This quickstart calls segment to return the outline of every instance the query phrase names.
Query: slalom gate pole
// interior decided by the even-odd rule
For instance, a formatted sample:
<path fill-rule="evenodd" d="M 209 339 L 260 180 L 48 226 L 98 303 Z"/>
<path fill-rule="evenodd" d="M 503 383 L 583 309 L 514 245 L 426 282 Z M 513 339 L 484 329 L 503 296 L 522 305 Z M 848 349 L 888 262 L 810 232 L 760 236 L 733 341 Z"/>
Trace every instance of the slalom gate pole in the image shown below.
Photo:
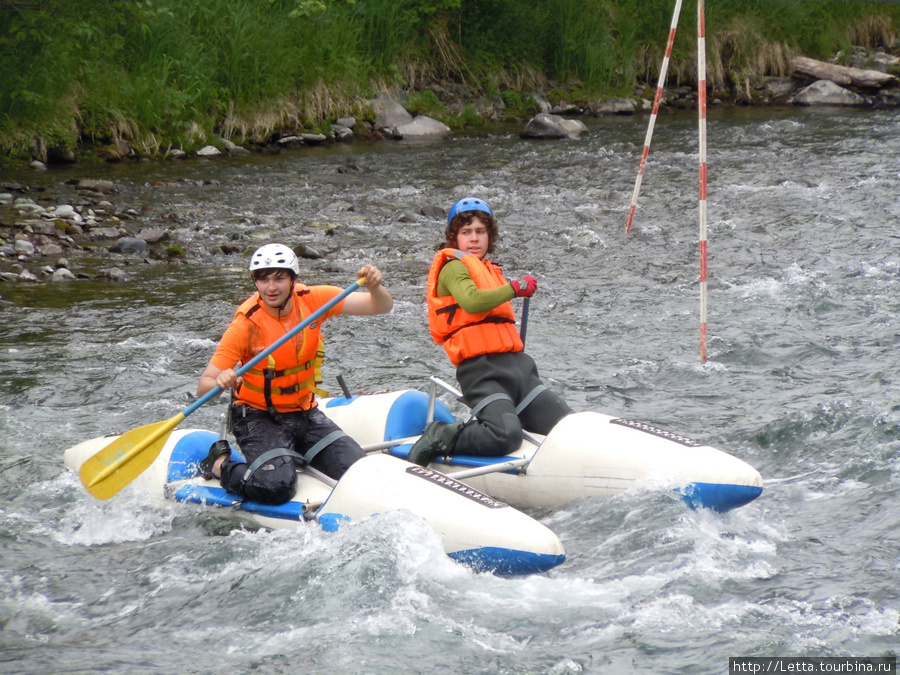
<path fill-rule="evenodd" d="M 700 359 L 702 364 L 707 361 L 707 121 L 706 117 L 707 109 L 705 23 L 704 0 L 698 0 L 697 6 L 698 18 L 698 43 L 697 47 L 698 67 L 698 103 L 699 137 L 699 231 L 700 265 Z"/>
<path fill-rule="evenodd" d="M 630 233 L 648 155 L 651 141 L 661 101 L 663 89 L 670 60 L 674 40 L 683 0 L 676 0 L 675 8 L 673 14 L 664 58 L 661 67 L 651 115 L 649 122 L 630 207 L 627 220 L 626 234 Z"/>

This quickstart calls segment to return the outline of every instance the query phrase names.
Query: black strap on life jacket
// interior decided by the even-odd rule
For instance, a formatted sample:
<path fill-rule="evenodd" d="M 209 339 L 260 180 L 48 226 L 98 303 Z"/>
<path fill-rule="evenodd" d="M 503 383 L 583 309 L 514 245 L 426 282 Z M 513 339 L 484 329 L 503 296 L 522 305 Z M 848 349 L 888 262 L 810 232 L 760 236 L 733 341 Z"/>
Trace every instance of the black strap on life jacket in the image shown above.
<path fill-rule="evenodd" d="M 443 337 L 443 341 L 446 341 L 458 332 L 466 328 L 472 327 L 484 324 L 514 324 L 515 320 L 507 318 L 494 316 L 489 316 L 482 320 L 461 326 L 455 329 Z"/>

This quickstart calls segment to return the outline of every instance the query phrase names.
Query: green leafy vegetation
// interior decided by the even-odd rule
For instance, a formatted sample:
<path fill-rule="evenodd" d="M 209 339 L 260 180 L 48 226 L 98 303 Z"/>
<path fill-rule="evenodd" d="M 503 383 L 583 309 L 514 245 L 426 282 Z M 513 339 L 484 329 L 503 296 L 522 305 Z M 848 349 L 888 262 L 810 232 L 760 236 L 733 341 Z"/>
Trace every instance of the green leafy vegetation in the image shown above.
<path fill-rule="evenodd" d="M 41 157 L 91 144 L 113 157 L 134 154 L 163 154 L 173 148 L 191 149 L 222 136 L 239 143 L 263 143 L 277 132 L 322 130 L 339 115 L 370 116 L 366 100 L 380 91 L 406 90 L 413 111 L 432 115 L 459 129 L 480 123 L 476 99 L 502 100 L 510 117 L 521 117 L 531 109 L 530 91 L 584 103 L 624 94 L 655 81 L 663 55 L 675 0 L 0 0 L 0 153 L 17 158 Z M 786 75 L 791 56 L 801 54 L 828 59 L 854 45 L 886 48 L 895 42 L 900 24 L 900 3 L 830 0 L 721 0 L 705 5 L 710 86 L 724 92 L 743 89 L 763 75 Z M 671 84 L 690 84 L 696 80 L 696 0 L 685 0 L 670 69 Z M 463 104 L 451 107 L 450 90 Z"/>

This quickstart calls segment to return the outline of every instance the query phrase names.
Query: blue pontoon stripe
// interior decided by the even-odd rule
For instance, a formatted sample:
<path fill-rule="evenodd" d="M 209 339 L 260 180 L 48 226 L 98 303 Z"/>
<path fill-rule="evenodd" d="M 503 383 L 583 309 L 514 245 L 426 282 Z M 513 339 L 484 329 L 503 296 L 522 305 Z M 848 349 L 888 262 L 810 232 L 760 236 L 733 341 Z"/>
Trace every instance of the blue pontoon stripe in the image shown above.
<path fill-rule="evenodd" d="M 295 521 L 304 520 L 304 513 L 303 504 L 298 502 L 290 502 L 276 506 L 267 505 L 249 500 L 242 502 L 238 496 L 228 492 L 222 488 L 199 485 L 188 485 L 177 491 L 174 497 L 176 501 L 197 504 L 210 504 L 219 506 L 236 508 L 243 511 L 270 518 Z"/>
<path fill-rule="evenodd" d="M 762 487 L 755 486 L 711 483 L 692 483 L 678 491 L 689 505 L 695 508 L 708 508 L 718 512 L 722 512 L 742 506 L 756 499 L 763 491 Z"/>
<path fill-rule="evenodd" d="M 565 562 L 565 555 L 542 554 L 525 551 L 493 547 L 480 548 L 454 552 L 449 554 L 451 558 L 477 571 L 484 572 L 490 572 L 498 576 L 519 576 L 545 572 Z"/>

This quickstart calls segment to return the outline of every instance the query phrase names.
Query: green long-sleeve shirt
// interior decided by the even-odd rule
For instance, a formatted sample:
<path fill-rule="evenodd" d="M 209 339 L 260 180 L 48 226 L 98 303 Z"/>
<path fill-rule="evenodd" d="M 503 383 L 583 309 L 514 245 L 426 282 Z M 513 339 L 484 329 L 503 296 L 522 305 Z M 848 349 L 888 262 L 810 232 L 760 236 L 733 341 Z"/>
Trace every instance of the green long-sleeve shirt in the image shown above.
<path fill-rule="evenodd" d="M 466 265 L 458 260 L 450 260 L 442 268 L 439 274 L 436 294 L 440 297 L 452 295 L 461 308 L 469 314 L 477 314 L 489 311 L 515 297 L 515 293 L 511 285 L 507 285 L 494 289 L 487 290 L 479 289 L 475 284 Z"/>

